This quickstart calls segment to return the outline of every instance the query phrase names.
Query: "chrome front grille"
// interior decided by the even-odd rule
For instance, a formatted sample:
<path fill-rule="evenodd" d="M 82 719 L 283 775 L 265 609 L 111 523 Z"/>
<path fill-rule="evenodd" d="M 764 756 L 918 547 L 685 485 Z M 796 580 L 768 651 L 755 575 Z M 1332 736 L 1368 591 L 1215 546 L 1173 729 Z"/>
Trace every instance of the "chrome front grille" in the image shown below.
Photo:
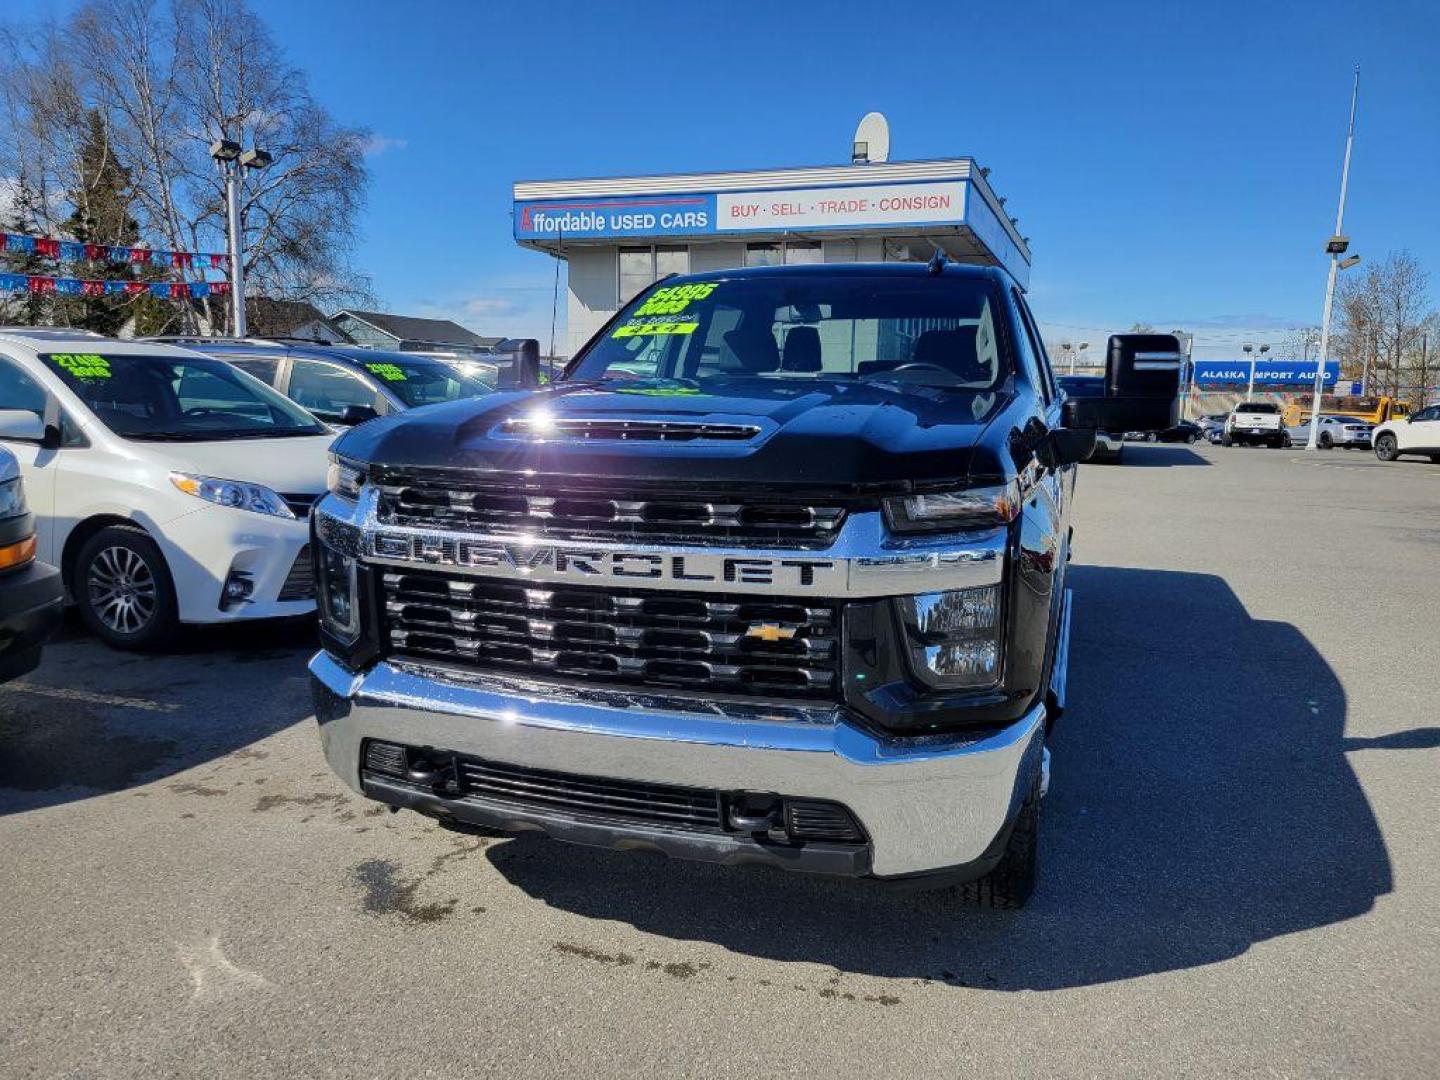
<path fill-rule="evenodd" d="M 820 601 L 572 586 L 545 587 L 423 571 L 402 571 L 383 573 L 386 642 L 392 653 L 494 671 L 522 671 L 639 687 L 691 689 L 741 695 L 834 698 L 838 687 L 837 609 Z"/>
<path fill-rule="evenodd" d="M 808 548 L 827 547 L 838 535 L 846 514 L 845 506 L 769 496 L 744 497 L 689 494 L 678 484 L 668 493 L 604 490 L 548 484 L 514 475 L 502 479 L 438 481 L 386 473 L 376 478 L 380 490 L 379 521 L 388 524 L 509 536 L 529 535 L 558 539 L 638 540 Z"/>

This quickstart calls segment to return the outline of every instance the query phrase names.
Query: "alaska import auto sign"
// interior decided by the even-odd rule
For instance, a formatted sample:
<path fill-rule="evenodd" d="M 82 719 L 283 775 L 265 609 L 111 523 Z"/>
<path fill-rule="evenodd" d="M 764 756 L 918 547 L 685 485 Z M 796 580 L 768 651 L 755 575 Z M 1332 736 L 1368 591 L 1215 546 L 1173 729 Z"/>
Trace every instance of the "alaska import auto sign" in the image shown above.
<path fill-rule="evenodd" d="M 1254 383 L 1256 387 L 1313 387 L 1317 364 L 1313 361 L 1254 361 Z M 1194 383 L 1199 387 L 1223 387 L 1248 386 L 1251 376 L 1251 360 L 1229 361 L 1197 361 L 1194 365 Z M 1339 362 L 1326 362 L 1323 377 L 1325 388 L 1333 388 L 1339 377 Z"/>

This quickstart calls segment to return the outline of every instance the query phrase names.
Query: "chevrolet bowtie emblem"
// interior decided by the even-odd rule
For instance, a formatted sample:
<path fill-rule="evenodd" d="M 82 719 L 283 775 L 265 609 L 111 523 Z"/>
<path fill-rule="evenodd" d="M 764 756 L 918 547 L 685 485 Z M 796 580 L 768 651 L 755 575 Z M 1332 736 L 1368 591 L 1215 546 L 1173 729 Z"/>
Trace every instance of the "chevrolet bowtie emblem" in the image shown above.
<path fill-rule="evenodd" d="M 769 643 L 793 639 L 796 633 L 796 628 L 772 623 L 756 623 L 749 626 L 745 634 L 746 638 L 753 638 Z"/>

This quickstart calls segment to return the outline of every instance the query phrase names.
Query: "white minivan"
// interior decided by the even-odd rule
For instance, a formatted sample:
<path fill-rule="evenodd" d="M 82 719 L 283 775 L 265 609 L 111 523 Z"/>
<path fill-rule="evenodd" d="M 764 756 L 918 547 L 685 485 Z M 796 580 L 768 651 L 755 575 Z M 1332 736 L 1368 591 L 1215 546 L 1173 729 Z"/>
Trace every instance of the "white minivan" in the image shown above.
<path fill-rule="evenodd" d="M 124 342 L 76 331 L 0 327 L 0 442 L 18 458 L 37 528 L 38 558 L 61 567 L 68 596 L 92 631 L 114 647 L 154 648 L 173 636 L 178 626 L 308 614 L 315 606 L 308 542 L 309 507 L 324 490 L 331 433 L 314 416 L 254 378 L 220 361 L 180 348 L 145 342 Z"/>

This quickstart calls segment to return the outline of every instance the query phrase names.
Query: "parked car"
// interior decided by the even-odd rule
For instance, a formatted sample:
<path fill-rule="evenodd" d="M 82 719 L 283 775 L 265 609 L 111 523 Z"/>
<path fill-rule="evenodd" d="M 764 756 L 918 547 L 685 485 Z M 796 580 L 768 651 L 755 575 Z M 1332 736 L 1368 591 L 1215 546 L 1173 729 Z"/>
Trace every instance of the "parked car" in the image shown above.
<path fill-rule="evenodd" d="M 1427 456 L 1432 462 L 1440 463 L 1440 404 L 1434 404 L 1413 413 L 1402 419 L 1389 420 L 1375 428 L 1373 432 L 1373 445 L 1376 456 L 1383 461 L 1393 461 L 1403 455 Z"/>
<path fill-rule="evenodd" d="M 495 389 L 495 381 L 481 378 L 487 368 L 475 367 L 467 374 L 449 361 L 424 354 L 392 352 L 287 339 L 186 337 L 166 337 L 151 339 L 189 348 L 232 364 L 263 381 L 331 425 L 349 426 L 416 407 L 488 394 Z"/>
<path fill-rule="evenodd" d="M 1125 433 L 1125 439 L 1135 441 L 1181 443 L 1192 444 L 1201 439 L 1201 429 L 1197 424 L 1190 421 L 1181 421 L 1171 427 L 1160 431 L 1137 431 Z"/>
<path fill-rule="evenodd" d="M 1317 432 L 1317 445 L 1324 450 L 1335 447 L 1352 448 L 1358 447 L 1367 448 L 1371 445 L 1373 425 L 1350 416 L 1336 415 L 1325 415 L 1320 417 Z M 1293 445 L 1308 445 L 1311 427 L 1307 418 L 1287 431 Z"/>
<path fill-rule="evenodd" d="M 18 458 L 35 518 L 39 558 L 59 566 L 67 592 L 87 626 L 110 645 L 127 648 L 154 647 L 172 636 L 179 625 L 308 614 L 314 610 L 312 565 L 307 549 L 309 507 L 324 490 L 328 447 L 334 436 L 319 420 L 268 386 L 229 364 L 171 345 L 19 330 L 0 333 L 0 409 L 12 410 L 0 439 Z"/>
<path fill-rule="evenodd" d="M 1236 405 L 1226 419 L 1222 437 L 1222 445 L 1265 445 L 1275 449 L 1287 445 L 1287 432 L 1281 421 L 1281 408 L 1273 402 L 1243 402 Z"/>
<path fill-rule="evenodd" d="M 37 546 L 34 517 L 27 504 L 20 467 L 14 454 L 0 445 L 0 683 L 30 673 L 40 662 L 42 647 L 60 625 L 63 612 L 63 592 L 59 570 L 36 559 Z M 0 410 L 0 439 L 11 426 L 26 427 L 30 414 Z"/>
<path fill-rule="evenodd" d="M 1219 414 L 1211 414 L 1200 417 L 1195 423 L 1199 429 L 1201 438 L 1216 442 L 1222 432 L 1228 415 L 1226 412 Z"/>

